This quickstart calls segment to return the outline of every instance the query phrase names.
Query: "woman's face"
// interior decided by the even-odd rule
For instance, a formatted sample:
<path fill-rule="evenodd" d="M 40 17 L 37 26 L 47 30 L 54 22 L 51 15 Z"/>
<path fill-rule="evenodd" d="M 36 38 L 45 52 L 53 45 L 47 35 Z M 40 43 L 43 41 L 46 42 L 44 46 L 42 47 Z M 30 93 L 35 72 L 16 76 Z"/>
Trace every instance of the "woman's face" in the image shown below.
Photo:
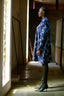
<path fill-rule="evenodd" d="M 42 13 L 40 9 L 39 9 L 38 13 L 38 17 L 42 17 Z"/>
<path fill-rule="evenodd" d="M 42 11 L 41 7 L 38 12 L 38 17 L 40 17 L 44 16 L 45 11 Z"/>

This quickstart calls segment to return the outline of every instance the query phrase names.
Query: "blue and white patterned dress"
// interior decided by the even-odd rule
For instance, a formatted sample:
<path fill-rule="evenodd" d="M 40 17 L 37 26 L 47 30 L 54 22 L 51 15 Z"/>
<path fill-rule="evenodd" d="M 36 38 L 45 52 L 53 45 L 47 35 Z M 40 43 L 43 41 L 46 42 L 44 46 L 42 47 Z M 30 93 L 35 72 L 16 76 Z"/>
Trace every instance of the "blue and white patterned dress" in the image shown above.
<path fill-rule="evenodd" d="M 46 17 L 42 18 L 42 19 L 39 25 L 37 26 L 36 31 L 34 44 L 33 55 L 32 61 L 33 59 L 33 61 L 37 61 L 43 64 L 45 64 L 49 63 L 52 59 L 51 50 L 51 46 L 50 33 L 50 28 L 49 19 L 48 21 L 47 17 Z M 39 48 L 41 53 L 39 56 L 37 56 L 36 53 Z"/>

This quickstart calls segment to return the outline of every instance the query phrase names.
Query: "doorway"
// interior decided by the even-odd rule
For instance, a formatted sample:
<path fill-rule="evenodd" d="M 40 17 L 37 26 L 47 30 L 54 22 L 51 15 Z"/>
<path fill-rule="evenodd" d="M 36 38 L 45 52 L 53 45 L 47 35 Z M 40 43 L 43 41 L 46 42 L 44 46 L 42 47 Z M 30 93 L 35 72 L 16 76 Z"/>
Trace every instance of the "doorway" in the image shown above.
<path fill-rule="evenodd" d="M 34 44 L 35 34 L 36 28 L 39 23 L 40 23 L 41 19 L 42 18 L 38 18 L 38 10 L 41 6 L 45 6 L 48 7 L 49 11 L 48 10 L 48 15 L 47 16 L 50 22 L 50 26 L 51 38 L 52 54 L 52 62 L 56 63 L 56 59 L 55 61 L 56 57 L 55 55 L 56 49 L 56 44 L 55 46 L 56 42 L 56 31 L 57 27 L 56 29 L 57 25 L 56 27 L 56 21 L 64 17 L 63 7 L 60 6 L 62 5 L 63 6 L 61 2 L 59 1 L 61 0 L 57 1 L 59 0 L 54 0 L 54 5 L 53 2 L 50 0 L 48 1 L 50 2 L 46 2 L 46 0 L 43 2 L 44 1 L 41 2 L 38 0 L 38 2 L 35 0 L 33 0 L 33 2 L 30 0 L 29 16 L 29 53 L 28 51 L 29 57 L 29 61 L 33 60 L 32 59 L 32 56 Z"/>

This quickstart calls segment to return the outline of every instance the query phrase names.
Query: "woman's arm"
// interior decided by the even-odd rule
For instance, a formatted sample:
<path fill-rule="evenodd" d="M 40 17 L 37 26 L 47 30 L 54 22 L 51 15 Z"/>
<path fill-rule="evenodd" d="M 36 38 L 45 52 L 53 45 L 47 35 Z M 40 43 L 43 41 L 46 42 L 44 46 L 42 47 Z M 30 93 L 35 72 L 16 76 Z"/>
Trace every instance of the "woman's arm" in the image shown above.
<path fill-rule="evenodd" d="M 48 33 L 48 29 L 46 21 L 43 21 L 45 22 L 41 22 L 43 23 L 41 27 L 40 37 L 39 41 L 40 43 L 37 49 L 38 50 L 42 51 L 41 50 L 41 47 L 43 50 L 47 37 Z"/>
<path fill-rule="evenodd" d="M 37 60 L 36 50 L 37 46 L 37 34 L 35 34 L 35 38 L 34 43 L 33 55 L 32 59 L 33 61 Z"/>

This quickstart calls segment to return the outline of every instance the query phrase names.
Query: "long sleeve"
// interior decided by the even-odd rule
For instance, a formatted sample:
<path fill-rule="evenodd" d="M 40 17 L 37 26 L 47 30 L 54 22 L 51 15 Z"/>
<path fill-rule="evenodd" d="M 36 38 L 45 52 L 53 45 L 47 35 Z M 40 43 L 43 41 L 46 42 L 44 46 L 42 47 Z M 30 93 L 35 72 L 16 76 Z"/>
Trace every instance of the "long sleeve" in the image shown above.
<path fill-rule="evenodd" d="M 46 41 L 46 40 L 48 32 L 48 29 L 46 21 L 43 21 L 41 27 L 40 37 L 39 41 L 40 43 L 37 49 L 37 50 L 40 49 L 40 51 L 42 47 L 43 49 Z"/>
<path fill-rule="evenodd" d="M 35 61 L 37 61 L 37 57 L 36 53 L 37 47 L 37 32 L 35 35 L 34 46 L 33 52 L 33 56 L 32 60 Z"/>

